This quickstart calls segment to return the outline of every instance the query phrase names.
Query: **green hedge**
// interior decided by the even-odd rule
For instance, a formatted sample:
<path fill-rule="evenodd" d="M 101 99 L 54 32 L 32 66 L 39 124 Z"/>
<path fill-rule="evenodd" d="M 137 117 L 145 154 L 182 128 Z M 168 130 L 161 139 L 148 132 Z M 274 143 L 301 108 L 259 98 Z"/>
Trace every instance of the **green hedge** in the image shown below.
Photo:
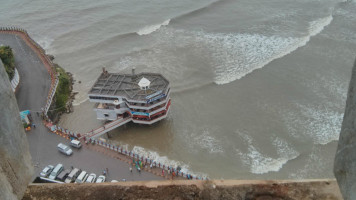
<path fill-rule="evenodd" d="M 0 58 L 2 61 L 4 65 L 6 71 L 11 81 L 12 77 L 13 78 L 15 71 L 14 57 L 13 54 L 11 47 L 7 46 L 0 46 Z"/>
<path fill-rule="evenodd" d="M 56 110 L 59 111 L 65 111 L 65 106 L 70 94 L 70 79 L 69 75 L 65 72 L 65 70 L 60 67 L 56 64 L 55 63 L 55 68 L 58 73 L 59 71 L 59 82 L 56 91 L 55 96 L 55 100 Z"/>

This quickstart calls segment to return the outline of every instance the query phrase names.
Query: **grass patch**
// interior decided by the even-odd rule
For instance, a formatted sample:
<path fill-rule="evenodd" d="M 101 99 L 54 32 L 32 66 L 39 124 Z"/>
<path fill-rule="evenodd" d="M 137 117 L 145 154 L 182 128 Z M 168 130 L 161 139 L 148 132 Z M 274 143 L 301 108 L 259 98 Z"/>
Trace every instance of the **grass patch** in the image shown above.
<path fill-rule="evenodd" d="M 63 111 L 63 113 L 66 109 L 66 103 L 68 99 L 71 92 L 70 89 L 70 84 L 71 84 L 69 75 L 66 73 L 64 69 L 59 66 L 60 65 L 55 64 L 56 73 L 57 71 L 59 74 L 59 82 L 56 90 L 55 97 L 55 102 L 56 110 L 60 112 L 61 111 Z"/>
<path fill-rule="evenodd" d="M 12 79 L 15 73 L 15 65 L 13 53 L 11 47 L 7 46 L 0 46 L 0 58 L 2 61 L 4 65 L 6 71 L 8 75 L 10 80 Z"/>

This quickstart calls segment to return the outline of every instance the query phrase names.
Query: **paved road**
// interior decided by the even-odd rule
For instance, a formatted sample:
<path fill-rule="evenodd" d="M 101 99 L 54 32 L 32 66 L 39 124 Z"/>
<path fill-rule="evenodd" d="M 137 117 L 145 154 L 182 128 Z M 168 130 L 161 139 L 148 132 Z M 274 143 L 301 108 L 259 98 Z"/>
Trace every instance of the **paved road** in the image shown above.
<path fill-rule="evenodd" d="M 91 173 L 101 174 L 104 169 L 108 167 L 109 171 L 107 178 L 109 181 L 113 179 L 120 180 L 124 178 L 128 181 L 139 180 L 163 180 L 163 178 L 144 171 L 140 173 L 136 172 L 130 173 L 128 164 L 120 160 L 114 159 L 99 152 L 93 151 L 86 148 L 78 149 L 74 149 L 73 156 L 67 156 L 59 152 L 55 147 L 59 142 L 68 143 L 68 141 L 52 133 L 41 123 L 41 119 L 34 113 L 32 115 L 37 128 L 27 132 L 27 136 L 30 148 L 30 151 L 35 168 L 35 173 L 33 177 L 34 179 L 44 167 L 49 164 L 55 165 L 60 162 L 68 169 L 72 166 L 76 167 Z M 0 45 L 9 45 L 15 51 L 15 63 L 20 75 L 20 83 L 17 91 L 16 96 L 20 110 L 40 111 L 45 105 L 51 82 L 50 77 L 45 67 L 36 54 L 19 36 L 0 33 Z"/>

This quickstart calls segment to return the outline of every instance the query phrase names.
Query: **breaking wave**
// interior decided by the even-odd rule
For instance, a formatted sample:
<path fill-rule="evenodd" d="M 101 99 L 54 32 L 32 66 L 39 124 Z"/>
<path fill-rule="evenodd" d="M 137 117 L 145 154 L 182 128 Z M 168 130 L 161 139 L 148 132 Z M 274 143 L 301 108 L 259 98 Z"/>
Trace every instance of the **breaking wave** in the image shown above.
<path fill-rule="evenodd" d="M 166 156 L 162 156 L 158 153 L 154 151 L 149 151 L 142 147 L 136 146 L 133 147 L 132 152 L 151 159 L 157 163 L 160 163 L 166 166 L 170 166 L 176 168 L 179 166 L 181 167 L 181 171 L 185 173 L 188 173 L 194 176 L 203 177 L 203 178 L 208 177 L 207 174 L 201 173 L 197 173 L 192 171 L 188 165 L 184 163 L 179 161 L 171 160 Z"/>
<path fill-rule="evenodd" d="M 275 59 L 280 58 L 307 44 L 311 37 L 316 35 L 322 31 L 333 20 L 332 15 L 309 23 L 308 33 L 309 34 L 301 38 L 270 36 L 266 36 L 258 34 L 209 34 L 205 35 L 206 38 L 215 43 L 223 50 L 216 53 L 215 57 L 218 61 L 215 66 L 215 71 L 216 75 L 215 80 L 215 84 L 225 84 L 241 78 L 255 70 L 261 68 Z"/>
<path fill-rule="evenodd" d="M 158 30 L 160 28 L 162 27 L 160 26 L 167 26 L 169 24 L 170 20 L 169 18 L 168 20 L 167 20 L 160 24 L 158 24 L 147 26 L 143 28 L 136 32 L 139 35 L 147 35 Z"/>
<path fill-rule="evenodd" d="M 283 166 L 285 164 L 290 160 L 297 158 L 300 154 L 289 145 L 288 142 L 283 139 L 276 137 L 272 139 L 272 143 L 276 150 L 279 157 L 275 158 L 269 156 L 264 153 L 259 149 L 253 145 L 253 139 L 248 135 L 239 133 L 243 140 L 248 146 L 247 152 L 243 152 L 240 150 L 236 150 L 238 154 L 241 158 L 244 164 L 250 167 L 250 172 L 256 174 L 264 174 L 270 172 L 276 172 L 280 170 Z"/>

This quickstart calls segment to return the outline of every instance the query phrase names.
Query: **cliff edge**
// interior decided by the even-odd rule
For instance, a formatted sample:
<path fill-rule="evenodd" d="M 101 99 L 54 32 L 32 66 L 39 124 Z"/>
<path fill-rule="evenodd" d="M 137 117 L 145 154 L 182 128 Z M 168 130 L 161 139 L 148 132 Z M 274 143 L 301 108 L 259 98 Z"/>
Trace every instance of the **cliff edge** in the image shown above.
<path fill-rule="evenodd" d="M 15 199 L 21 199 L 26 189 L 31 177 L 33 170 L 27 139 L 21 121 L 19 114 L 19 111 L 16 99 L 12 90 L 9 79 L 2 62 L 0 60 L 0 112 L 1 110 L 0 119 L 0 199 L 8 200 Z"/>
<path fill-rule="evenodd" d="M 334 165 L 334 174 L 337 180 L 340 187 L 340 190 L 345 200 L 352 200 L 356 199 L 356 59 L 353 68 L 351 78 L 348 91 L 346 105 L 341 131 L 339 138 L 338 146 L 335 158 Z"/>

